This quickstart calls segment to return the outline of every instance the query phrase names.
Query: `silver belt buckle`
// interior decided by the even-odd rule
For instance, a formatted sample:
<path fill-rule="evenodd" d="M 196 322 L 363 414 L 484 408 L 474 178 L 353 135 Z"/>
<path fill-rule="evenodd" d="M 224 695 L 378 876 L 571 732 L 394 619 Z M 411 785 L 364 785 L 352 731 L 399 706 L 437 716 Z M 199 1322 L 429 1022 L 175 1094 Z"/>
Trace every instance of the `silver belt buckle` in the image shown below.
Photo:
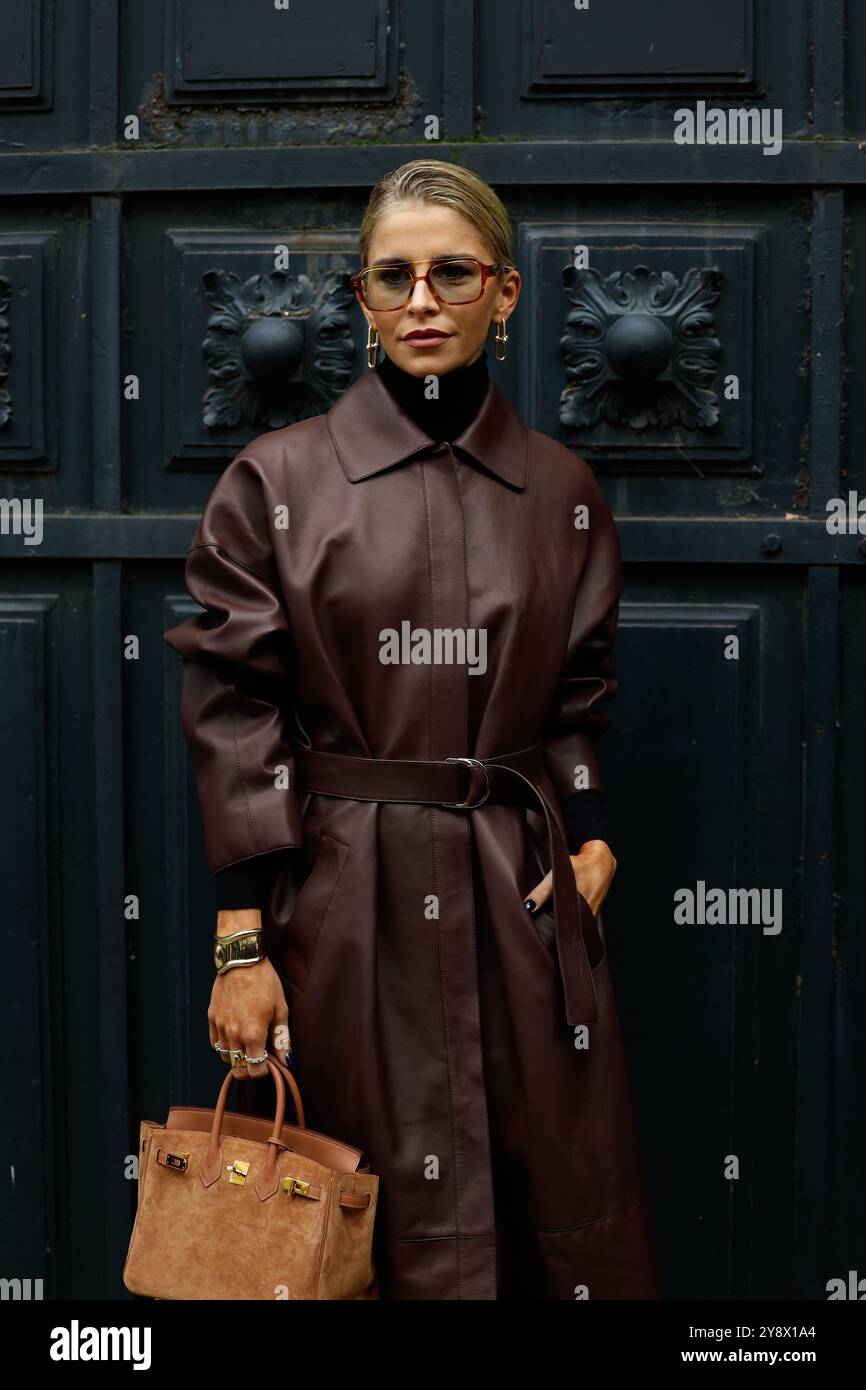
<path fill-rule="evenodd" d="M 446 757 L 445 762 L 457 762 L 466 764 L 470 769 L 474 766 L 481 768 L 484 774 L 486 784 L 484 792 L 480 799 L 474 802 L 463 801 L 451 802 L 441 802 L 443 806 L 465 809 L 473 809 L 484 803 L 490 794 L 490 777 L 486 766 L 483 761 L 472 757 L 460 757 Z"/>

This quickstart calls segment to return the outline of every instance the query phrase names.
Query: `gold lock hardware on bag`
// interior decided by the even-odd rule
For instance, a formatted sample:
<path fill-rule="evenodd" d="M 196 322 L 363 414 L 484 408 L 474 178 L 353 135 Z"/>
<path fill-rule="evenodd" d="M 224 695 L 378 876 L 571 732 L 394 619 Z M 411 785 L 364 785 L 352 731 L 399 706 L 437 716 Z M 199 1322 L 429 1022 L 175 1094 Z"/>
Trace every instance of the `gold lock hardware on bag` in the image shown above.
<path fill-rule="evenodd" d="M 246 1180 L 250 1165 L 248 1161 L 239 1160 L 235 1159 L 231 1164 L 226 1164 L 226 1170 L 230 1172 L 229 1182 L 238 1185 L 243 1185 Z"/>
<path fill-rule="evenodd" d="M 309 1191 L 310 1183 L 290 1175 L 283 1180 L 282 1186 L 285 1193 L 290 1196 L 297 1195 L 309 1196 Z"/>
<path fill-rule="evenodd" d="M 185 1171 L 188 1167 L 188 1162 L 190 1155 L 189 1151 L 182 1153 L 174 1153 L 158 1147 L 156 1155 L 156 1160 L 160 1165 L 180 1171 Z"/>

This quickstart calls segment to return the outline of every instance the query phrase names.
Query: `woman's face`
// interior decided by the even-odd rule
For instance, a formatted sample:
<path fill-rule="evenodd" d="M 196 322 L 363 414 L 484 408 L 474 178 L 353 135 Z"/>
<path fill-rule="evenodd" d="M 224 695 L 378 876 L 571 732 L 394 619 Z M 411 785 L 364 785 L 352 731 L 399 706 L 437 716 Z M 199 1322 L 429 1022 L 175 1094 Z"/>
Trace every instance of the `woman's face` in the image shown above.
<path fill-rule="evenodd" d="M 493 320 L 507 319 L 514 309 L 520 290 L 520 275 L 515 269 L 487 279 L 481 298 L 470 303 L 451 305 L 439 302 L 425 281 L 416 281 L 410 301 L 402 309 L 378 311 L 361 306 L 366 318 L 378 330 L 384 352 L 396 365 L 414 376 L 441 375 L 476 360 L 482 353 Z M 368 252 L 368 266 L 392 262 L 409 263 L 416 274 L 425 274 L 433 260 L 444 257 L 473 256 L 487 266 L 494 261 L 493 253 L 472 222 L 457 211 L 435 204 L 414 202 L 389 211 L 379 219 Z M 417 335 L 426 333 L 438 335 L 422 340 Z"/>

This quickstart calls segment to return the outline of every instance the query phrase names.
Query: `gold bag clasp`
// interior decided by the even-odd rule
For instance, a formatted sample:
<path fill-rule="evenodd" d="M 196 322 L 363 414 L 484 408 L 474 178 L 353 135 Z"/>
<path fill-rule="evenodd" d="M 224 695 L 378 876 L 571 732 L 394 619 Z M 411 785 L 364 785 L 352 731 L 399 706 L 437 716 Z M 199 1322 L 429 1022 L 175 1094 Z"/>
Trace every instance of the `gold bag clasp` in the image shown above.
<path fill-rule="evenodd" d="M 310 1183 L 290 1175 L 283 1180 L 282 1186 L 285 1193 L 290 1196 L 297 1195 L 308 1195 Z"/>
<path fill-rule="evenodd" d="M 236 1159 L 230 1164 L 226 1164 L 226 1170 L 230 1173 L 229 1182 L 236 1185 L 242 1185 L 246 1182 L 246 1177 L 249 1171 L 249 1162 Z"/>

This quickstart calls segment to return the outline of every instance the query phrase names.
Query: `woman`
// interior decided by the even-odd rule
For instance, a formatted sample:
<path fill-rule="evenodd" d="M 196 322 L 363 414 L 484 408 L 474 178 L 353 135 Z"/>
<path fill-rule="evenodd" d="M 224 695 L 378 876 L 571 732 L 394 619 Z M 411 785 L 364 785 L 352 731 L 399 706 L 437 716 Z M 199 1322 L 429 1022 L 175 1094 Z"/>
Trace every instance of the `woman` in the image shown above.
<path fill-rule="evenodd" d="M 384 1299 L 655 1298 L 659 1295 L 625 1064 L 599 915 L 616 865 L 598 822 L 601 784 L 592 742 L 607 719 L 595 706 L 617 688 L 610 660 L 622 582 L 616 525 L 587 464 L 561 444 L 528 428 L 486 370 L 485 343 L 493 324 L 501 358 L 521 281 L 511 262 L 511 222 L 494 190 L 470 172 L 436 160 L 417 160 L 390 173 L 374 189 L 361 226 L 356 294 L 368 325 L 368 369 L 325 414 L 258 436 L 237 455 L 216 484 L 188 553 L 186 586 L 205 611 L 165 633 L 184 660 L 182 718 L 196 773 L 210 868 L 218 880 L 218 935 L 255 931 L 242 941 L 254 963 L 218 973 L 209 1010 L 210 1040 L 243 1076 L 263 1075 L 265 1049 L 285 1044 L 288 1019 L 309 1126 L 363 1147 L 381 1181 L 374 1250 Z"/>

